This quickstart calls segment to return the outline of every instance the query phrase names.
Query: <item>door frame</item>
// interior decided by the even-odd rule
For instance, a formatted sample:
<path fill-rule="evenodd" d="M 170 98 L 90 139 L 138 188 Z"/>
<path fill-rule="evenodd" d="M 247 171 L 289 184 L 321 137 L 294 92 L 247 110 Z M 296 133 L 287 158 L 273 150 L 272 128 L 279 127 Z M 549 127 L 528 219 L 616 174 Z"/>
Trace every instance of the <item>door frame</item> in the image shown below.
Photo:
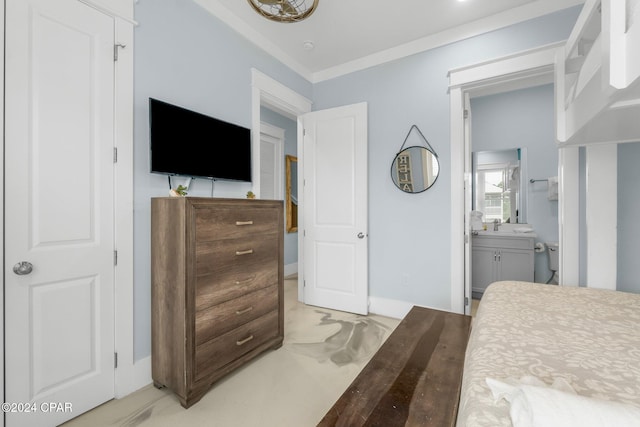
<path fill-rule="evenodd" d="M 115 193 L 115 242 L 118 258 L 115 274 L 115 350 L 118 355 L 117 368 L 115 372 L 115 398 L 121 398 L 149 384 L 151 380 L 151 357 L 136 362 L 134 352 L 134 247 L 133 243 L 134 229 L 133 225 L 134 197 L 133 158 L 134 142 L 133 138 L 134 126 L 133 122 L 134 70 L 134 29 L 138 24 L 133 20 L 134 12 L 134 4 L 129 0 L 119 0 L 112 6 L 126 12 L 125 15 L 111 11 L 100 5 L 94 6 L 115 18 L 115 43 L 126 46 L 119 49 L 115 77 L 115 136 L 117 143 L 117 158 L 114 187 Z M 90 5 L 86 0 L 80 0 L 84 3 Z"/>
<path fill-rule="evenodd" d="M 133 65 L 134 27 L 138 24 L 133 20 L 134 6 L 132 0 L 117 0 L 110 2 L 109 7 L 90 0 L 81 0 L 88 6 L 94 8 L 114 18 L 115 42 L 124 45 L 115 64 L 115 122 L 114 137 L 117 142 L 118 159 L 114 174 L 115 205 L 114 210 L 114 239 L 118 254 L 118 264 L 114 271 L 115 307 L 114 314 L 115 350 L 118 354 L 118 366 L 115 372 L 114 384 L 115 398 L 121 398 L 150 383 L 151 373 L 150 358 L 134 363 L 133 312 L 133 146 L 133 90 L 134 80 Z M 2 64 L 0 68 L 0 77 L 2 84 L 0 88 L 0 132 L 2 132 L 2 145 L 4 149 L 4 86 L 5 7 L 4 0 L 0 12 L 0 53 Z M 4 190 L 4 150 L 0 154 L 0 220 L 3 225 L 0 229 L 3 244 L 0 248 L 3 270 L 6 271 L 6 262 L 4 248 L 4 211 L 5 207 Z M 0 295 L 0 362 L 4 368 L 4 291 Z M 0 378 L 4 384 L 4 369 L 0 369 Z M 4 386 L 0 390 L 0 396 L 4 402 Z M 4 426 L 4 417 L 0 417 L 0 426 Z M 3 274 L 1 280 L 3 291 L 5 283 Z"/>
<path fill-rule="evenodd" d="M 285 133 L 284 129 L 280 128 L 268 123 L 261 121 L 260 126 L 261 143 L 262 141 L 262 135 L 267 137 L 272 141 L 264 141 L 275 146 L 276 156 L 275 162 L 273 166 L 274 171 L 274 175 L 278 184 L 274 192 L 274 200 L 280 200 L 284 199 L 284 144 L 285 142 L 284 137 Z"/>
<path fill-rule="evenodd" d="M 2 245 L 0 245 L 0 257 L 2 260 L 3 272 L 5 271 L 4 236 L 4 211 L 5 207 L 4 198 L 4 109 L 5 100 L 4 91 L 5 81 L 4 77 L 5 61 L 5 35 L 5 10 L 6 8 L 4 0 L 0 12 L 0 56 L 2 59 L 2 67 L 0 67 L 0 76 L 2 84 L 0 86 L 0 96 L 2 100 L 0 103 L 0 130 L 2 137 L 2 149 L 0 153 L 0 223 L 3 225 L 0 228 L 0 235 L 2 239 Z M 4 345 L 4 276 L 2 273 L 1 278 L 2 291 L 0 294 L 0 325 L 1 329 L 0 346 L 0 360 L 1 364 L 0 375 L 0 379 L 3 385 L 0 389 L 0 397 L 5 403 L 5 393 L 4 386 L 5 382 L 4 373 L 5 369 L 4 354 L 5 350 Z M 0 426 L 5 427 L 4 414 L 0 419 Z"/>
<path fill-rule="evenodd" d="M 291 89 L 256 69 L 252 67 L 251 71 L 252 99 L 251 105 L 252 111 L 252 130 L 260 129 L 261 118 L 260 113 L 261 106 L 267 107 L 284 116 L 297 122 L 297 154 L 300 160 L 303 155 L 303 130 L 300 116 L 312 111 L 312 102 L 308 99 Z M 252 138 L 252 191 L 260 198 L 260 132 L 252 131 Z M 304 301 L 304 290 L 303 283 L 304 271 L 303 232 L 304 226 L 301 215 L 298 216 L 298 301 Z M 301 160 L 298 164 L 298 188 L 302 188 L 302 179 L 303 173 Z M 299 212 L 304 204 L 303 196 L 299 195 Z"/>
<path fill-rule="evenodd" d="M 565 42 L 559 42 L 470 66 L 449 70 L 451 161 L 451 206 L 452 212 L 451 235 L 451 311 L 459 313 L 470 314 L 471 304 L 470 281 L 468 264 L 472 261 L 468 258 L 470 241 L 470 226 L 467 216 L 470 211 L 471 173 L 470 168 L 471 144 L 465 142 L 465 97 L 474 97 L 504 92 L 553 82 L 556 55 Z M 577 240 L 578 233 L 573 228 L 578 227 L 578 221 L 562 221 L 562 215 L 577 215 L 577 207 L 570 206 L 563 201 L 563 192 L 568 190 L 561 183 L 559 187 L 560 201 L 559 207 L 563 214 L 559 217 L 560 245 L 568 253 L 580 244 Z M 577 150 L 560 148 L 559 164 L 560 176 L 576 176 L 579 171 L 575 170 Z M 570 275 L 569 271 L 577 268 L 571 263 L 564 263 L 561 255 L 560 262 L 560 271 Z"/>

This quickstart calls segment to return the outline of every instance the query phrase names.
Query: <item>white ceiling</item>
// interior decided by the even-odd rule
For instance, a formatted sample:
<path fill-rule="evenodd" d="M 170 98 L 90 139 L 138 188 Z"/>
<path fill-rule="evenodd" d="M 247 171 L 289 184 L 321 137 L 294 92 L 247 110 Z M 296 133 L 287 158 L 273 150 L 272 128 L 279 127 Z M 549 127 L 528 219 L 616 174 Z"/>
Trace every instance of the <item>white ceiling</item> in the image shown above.
<path fill-rule="evenodd" d="M 246 0 L 193 0 L 240 33 L 312 82 L 320 81 L 435 47 L 576 5 L 582 4 L 584 0 L 397 0 L 387 2 L 372 0 L 320 0 L 317 10 L 306 20 L 298 23 L 279 23 L 267 20 L 257 14 Z M 313 50 L 305 50 L 303 44 L 310 40 L 314 45 Z"/>

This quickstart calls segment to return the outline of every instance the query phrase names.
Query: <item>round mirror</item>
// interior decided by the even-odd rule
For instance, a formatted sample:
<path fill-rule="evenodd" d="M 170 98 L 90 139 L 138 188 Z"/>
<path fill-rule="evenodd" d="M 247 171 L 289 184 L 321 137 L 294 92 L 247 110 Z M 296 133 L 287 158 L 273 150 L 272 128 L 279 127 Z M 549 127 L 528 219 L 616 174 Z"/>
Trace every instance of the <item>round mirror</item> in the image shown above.
<path fill-rule="evenodd" d="M 419 193 L 424 191 L 431 187 L 435 182 L 439 173 L 439 164 L 437 156 L 431 151 L 425 147 L 417 146 L 411 146 L 399 152 L 396 156 L 392 164 L 391 171 L 391 176 L 394 183 L 400 190 L 409 193 Z"/>

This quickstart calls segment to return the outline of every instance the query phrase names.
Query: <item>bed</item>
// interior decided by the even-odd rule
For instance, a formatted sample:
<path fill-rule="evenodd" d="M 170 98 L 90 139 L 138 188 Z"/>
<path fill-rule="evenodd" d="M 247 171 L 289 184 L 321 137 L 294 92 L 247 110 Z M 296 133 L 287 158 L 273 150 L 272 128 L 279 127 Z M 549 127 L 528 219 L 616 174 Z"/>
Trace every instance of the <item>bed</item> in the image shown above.
<path fill-rule="evenodd" d="M 547 386 L 562 381 L 579 396 L 599 402 L 617 402 L 632 411 L 640 411 L 640 295 L 597 289 L 554 286 L 521 282 L 497 282 L 487 288 L 472 324 L 472 329 L 466 352 L 457 427 L 490 427 L 511 426 L 510 403 L 503 399 L 497 399 L 487 383 L 487 378 L 516 384 L 526 378 Z"/>

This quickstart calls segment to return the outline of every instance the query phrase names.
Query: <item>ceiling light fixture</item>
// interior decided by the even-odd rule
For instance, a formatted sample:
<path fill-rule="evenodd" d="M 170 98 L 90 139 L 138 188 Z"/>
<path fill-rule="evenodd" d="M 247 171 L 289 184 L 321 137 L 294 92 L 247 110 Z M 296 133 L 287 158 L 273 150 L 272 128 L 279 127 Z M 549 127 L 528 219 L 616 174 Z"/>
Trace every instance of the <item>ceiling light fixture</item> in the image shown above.
<path fill-rule="evenodd" d="M 257 13 L 268 19 L 279 22 L 289 23 L 302 21 L 311 15 L 315 10 L 320 0 L 247 0 Z"/>

